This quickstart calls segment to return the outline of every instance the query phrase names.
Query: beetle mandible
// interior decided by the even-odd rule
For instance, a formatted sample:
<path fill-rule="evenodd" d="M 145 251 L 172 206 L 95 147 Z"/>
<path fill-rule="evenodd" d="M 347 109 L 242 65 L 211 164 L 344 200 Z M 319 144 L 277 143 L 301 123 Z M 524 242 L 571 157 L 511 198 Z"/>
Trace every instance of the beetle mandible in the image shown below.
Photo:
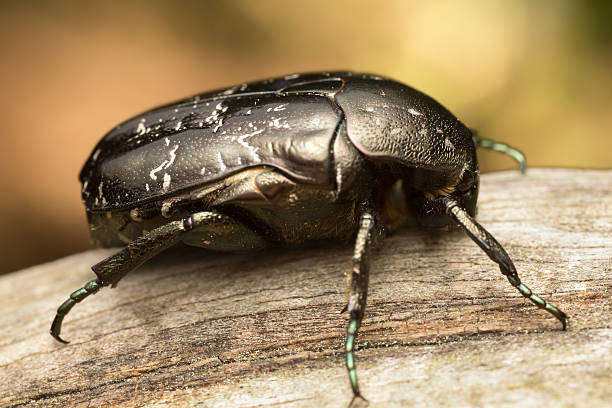
<path fill-rule="evenodd" d="M 525 287 L 504 248 L 474 218 L 480 179 L 475 147 L 481 146 L 508 153 L 525 168 L 524 155 L 507 145 L 481 139 L 434 99 L 410 87 L 387 78 L 365 74 L 332 72 L 291 75 L 202 94 L 148 111 L 117 126 L 101 139 L 79 174 L 92 240 L 106 246 L 128 245 L 122 250 L 92 267 L 97 277 L 76 291 L 59 307 L 50 331 L 52 336 L 63 343 L 60 334 L 63 319 L 74 305 L 105 286 L 114 286 L 128 273 L 158 253 L 180 241 L 195 246 L 222 251 L 254 250 L 272 246 L 292 246 L 323 239 L 353 240 L 356 244 L 349 273 L 345 311 L 350 313 L 345 345 L 346 365 L 354 399 L 361 396 L 357 380 L 354 357 L 355 342 L 367 299 L 370 250 L 383 236 L 405 223 L 409 216 L 424 227 L 458 225 L 499 266 L 502 273 L 522 295 L 557 318 L 566 328 L 566 314 Z"/>

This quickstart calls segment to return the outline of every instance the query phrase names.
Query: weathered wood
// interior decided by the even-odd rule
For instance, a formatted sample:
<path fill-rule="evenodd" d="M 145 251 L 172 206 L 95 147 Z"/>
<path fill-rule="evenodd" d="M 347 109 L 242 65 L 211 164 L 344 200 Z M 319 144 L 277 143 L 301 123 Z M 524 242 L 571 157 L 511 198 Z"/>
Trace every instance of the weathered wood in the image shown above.
<path fill-rule="evenodd" d="M 317 406 L 346 406 L 351 396 L 342 354 L 346 316 L 340 314 L 344 299 L 343 272 L 347 270 L 353 248 L 341 245 L 331 248 L 268 251 L 248 254 L 216 254 L 184 247 L 168 251 L 125 278 L 116 290 L 105 289 L 76 306 L 65 322 L 63 334 L 73 343 L 64 346 L 54 341 L 47 333 L 56 308 L 71 292 L 93 276 L 88 267 L 114 251 L 93 250 L 0 277 L 0 406 L 91 406 L 306 407 Z M 612 402 L 612 194 L 612 171 L 530 169 L 525 177 L 514 171 L 483 175 L 478 219 L 506 247 L 526 285 L 564 310 L 571 318 L 568 332 L 559 331 L 560 323 L 522 298 L 478 247 L 460 232 L 432 234 L 407 229 L 389 238 L 373 258 L 368 309 L 358 342 L 357 364 L 363 392 L 372 407 L 417 406 L 459 407 L 463 406 L 530 407 L 552 406 L 593 407 Z"/>

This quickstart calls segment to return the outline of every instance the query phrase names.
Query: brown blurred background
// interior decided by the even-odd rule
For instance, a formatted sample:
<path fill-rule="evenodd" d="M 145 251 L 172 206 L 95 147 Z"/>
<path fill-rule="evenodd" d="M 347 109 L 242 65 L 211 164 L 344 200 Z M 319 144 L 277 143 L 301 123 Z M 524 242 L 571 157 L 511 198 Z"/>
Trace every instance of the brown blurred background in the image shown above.
<path fill-rule="evenodd" d="M 293 72 L 344 69 L 373 72 L 398 79 L 432 95 L 483 136 L 510 143 L 526 152 L 529 166 L 612 167 L 612 1 L 385 1 L 259 1 L 139 1 L 71 2 L 3 1 L 0 6 L 2 116 L 0 178 L 2 228 L 0 232 L 0 274 L 90 248 L 77 174 L 99 138 L 118 122 L 157 105 L 201 91 Z M 482 171 L 516 167 L 509 159 L 493 153 L 481 152 Z"/>

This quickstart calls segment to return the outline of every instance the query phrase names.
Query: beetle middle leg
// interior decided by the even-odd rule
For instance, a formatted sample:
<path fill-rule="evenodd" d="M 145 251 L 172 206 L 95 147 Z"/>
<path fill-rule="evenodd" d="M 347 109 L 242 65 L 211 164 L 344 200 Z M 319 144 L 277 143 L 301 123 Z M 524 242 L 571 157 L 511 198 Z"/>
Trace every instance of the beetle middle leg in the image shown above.
<path fill-rule="evenodd" d="M 490 233 L 469 215 L 459 204 L 456 200 L 446 197 L 440 200 L 446 208 L 446 213 L 454 220 L 459 223 L 462 228 L 473 241 L 495 262 L 499 265 L 502 274 L 506 276 L 508 280 L 524 297 L 528 299 L 540 308 L 545 310 L 557 318 L 562 324 L 565 331 L 567 323 L 567 318 L 566 314 L 556 307 L 535 294 L 525 285 L 521 281 L 514 265 L 511 259 L 503 248 Z"/>
<path fill-rule="evenodd" d="M 115 287 L 124 276 L 151 258 L 182 240 L 188 244 L 212 249 L 233 251 L 238 250 L 263 248 L 269 245 L 267 240 L 234 218 L 214 212 L 205 211 L 193 214 L 181 220 L 169 222 L 130 242 L 124 249 L 100 262 L 92 267 L 97 277 L 73 293 L 58 309 L 50 330 L 51 335 L 60 342 L 67 343 L 60 336 L 62 322 L 67 313 L 78 303 L 90 295 L 97 293 L 101 287 L 108 286 Z"/>
<path fill-rule="evenodd" d="M 354 349 L 357 332 L 362 320 L 365 308 L 367 297 L 369 276 L 370 258 L 370 251 L 375 238 L 376 224 L 375 219 L 372 213 L 368 211 L 364 211 L 360 217 L 358 230 L 352 262 L 352 266 L 347 278 L 348 301 L 345 309 L 350 315 L 345 346 L 346 360 L 346 366 L 353 393 L 353 399 L 351 403 L 357 398 L 363 398 L 360 393 L 357 379 L 354 355 Z"/>

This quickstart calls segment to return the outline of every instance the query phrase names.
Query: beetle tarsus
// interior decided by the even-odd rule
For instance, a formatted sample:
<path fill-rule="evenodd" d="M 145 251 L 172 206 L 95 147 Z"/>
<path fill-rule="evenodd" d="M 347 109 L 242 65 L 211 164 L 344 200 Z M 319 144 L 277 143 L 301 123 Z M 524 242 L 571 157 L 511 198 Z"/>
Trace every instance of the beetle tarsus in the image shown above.
<path fill-rule="evenodd" d="M 467 234 L 492 260 L 498 264 L 503 275 L 505 275 L 511 284 L 526 298 L 540 308 L 550 313 L 561 322 L 564 330 L 567 328 L 567 318 L 566 314 L 556 307 L 532 292 L 526 285 L 522 284 L 515 267 L 511 259 L 503 248 L 490 233 L 469 215 L 466 210 L 462 208 L 456 200 L 448 197 L 441 198 L 443 204 L 446 208 L 447 215 L 457 222 Z"/>
<path fill-rule="evenodd" d="M 69 297 L 58 309 L 50 329 L 50 334 L 58 341 L 65 344 L 69 343 L 68 341 L 64 340 L 60 337 L 62 323 L 64 318 L 75 305 L 87 297 L 98 292 L 102 285 L 99 280 L 95 279 L 86 283 L 83 287 L 71 293 Z"/>
<path fill-rule="evenodd" d="M 350 408 L 352 408 L 356 401 L 361 400 L 365 402 L 366 406 L 369 405 L 369 401 L 366 399 L 360 394 L 354 394 L 348 406 Z"/>

